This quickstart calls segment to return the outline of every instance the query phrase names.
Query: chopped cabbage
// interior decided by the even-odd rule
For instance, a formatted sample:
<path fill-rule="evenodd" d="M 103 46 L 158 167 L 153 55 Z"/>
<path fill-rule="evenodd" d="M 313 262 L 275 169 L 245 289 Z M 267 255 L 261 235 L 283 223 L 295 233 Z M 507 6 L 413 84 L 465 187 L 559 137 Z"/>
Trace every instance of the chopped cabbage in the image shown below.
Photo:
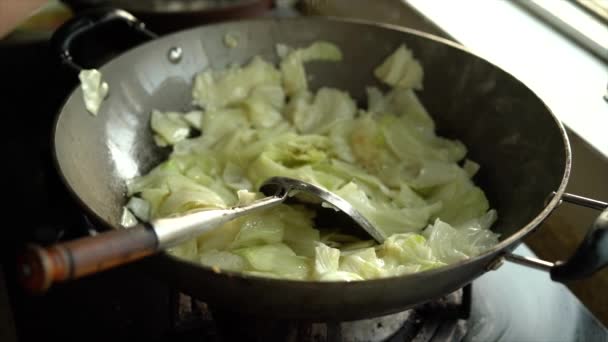
<path fill-rule="evenodd" d="M 404 45 L 402 45 L 379 66 L 374 71 L 375 76 L 384 82 L 394 87 L 403 88 L 407 88 L 422 89 L 423 68 L 419 62 L 414 57 L 412 52 Z"/>
<path fill-rule="evenodd" d="M 276 243 L 239 249 L 235 250 L 235 253 L 245 258 L 252 270 L 272 273 L 280 277 L 289 279 L 300 280 L 309 278 L 310 267 L 308 258 L 296 255 L 289 247 L 281 243 Z"/>
<path fill-rule="evenodd" d="M 241 271 L 245 270 L 246 266 L 246 260 L 242 257 L 236 254 L 227 251 L 209 250 L 211 251 L 202 252 L 199 259 L 200 263 L 211 267 L 215 267 L 219 269 L 231 271 Z"/>
<path fill-rule="evenodd" d="M 374 249 L 375 248 L 366 248 L 353 253 L 350 253 L 342 258 L 339 268 L 342 271 L 356 274 L 365 279 L 379 278 L 384 276 L 386 271 L 384 268 L 384 260 L 378 258 Z"/>
<path fill-rule="evenodd" d="M 276 50 L 282 60 L 278 68 L 256 56 L 244 67 L 232 66 L 220 71 L 206 70 L 196 76 L 192 94 L 197 109 L 185 113 L 153 111 L 151 123 L 157 143 L 173 147 L 169 159 L 145 174 L 129 181 L 127 188 L 130 199 L 125 208 L 132 220 L 148 221 L 197 209 L 222 208 L 248 204 L 264 196 L 257 189 L 268 177 L 286 176 L 305 180 L 332 191 L 350 203 L 384 233 L 386 240 L 380 246 L 370 239 L 364 240 L 332 222 L 324 222 L 310 206 L 302 204 L 282 204 L 267 210 L 236 219 L 167 251 L 172 255 L 211 267 L 218 271 L 233 271 L 259 277 L 325 281 L 353 281 L 410 274 L 439 267 L 483 253 L 498 242 L 498 235 L 490 230 L 497 218 L 482 190 L 472 180 L 481 166 L 466 158 L 467 149 L 461 142 L 436 135 L 434 122 L 413 89 L 421 89 L 423 72 L 411 51 L 402 46 L 375 70 L 376 77 L 394 87 L 386 92 L 374 87 L 367 87 L 367 109 L 359 109 L 349 94 L 339 89 L 323 87 L 315 91 L 308 88 L 304 63 L 313 60 L 339 61 L 343 55 L 332 43 L 319 42 L 307 47 L 295 49 L 279 44 Z M 201 135 L 193 138 L 192 130 L 201 131 Z"/>
<path fill-rule="evenodd" d="M 79 74 L 79 79 L 81 82 L 81 87 L 83 94 L 83 100 L 85 104 L 85 107 L 90 114 L 96 116 L 103 100 L 107 97 L 109 90 L 109 86 L 106 82 L 102 80 L 102 75 L 97 69 L 84 69 Z"/>
<path fill-rule="evenodd" d="M 121 218 L 121 225 L 125 228 L 129 228 L 135 226 L 138 222 L 136 217 L 134 215 L 127 207 L 123 207 Z"/>
<path fill-rule="evenodd" d="M 353 181 L 334 192 L 352 205 L 387 237 L 393 234 L 401 232 L 419 231 L 425 227 L 430 217 L 438 208 L 436 205 L 429 205 L 425 207 L 415 208 L 401 208 L 395 207 L 389 203 L 377 202 L 369 198 L 367 193 Z"/>
<path fill-rule="evenodd" d="M 321 278 L 327 273 L 332 273 L 338 271 L 339 266 L 340 262 L 340 250 L 338 249 L 332 248 L 324 244 L 320 243 L 315 247 L 315 260 L 314 271 L 316 277 Z"/>
<path fill-rule="evenodd" d="M 435 126 L 434 122 L 412 89 L 400 88 L 395 88 L 391 90 L 384 96 L 378 88 L 368 88 L 368 111 L 381 116 L 386 113 L 395 115 L 402 118 L 407 121 L 408 125 L 414 128 L 422 134 L 428 136 L 434 135 Z"/>
<path fill-rule="evenodd" d="M 366 87 L 367 99 L 367 106 L 368 112 L 373 113 L 380 113 L 387 112 L 385 102 L 384 96 L 379 88 L 375 87 Z"/>
<path fill-rule="evenodd" d="M 280 44 L 280 43 L 276 45 L 276 52 L 279 58 L 284 59 L 292 50 L 293 49 L 284 44 Z"/>
<path fill-rule="evenodd" d="M 294 112 L 292 120 L 294 125 L 299 132 L 305 134 L 313 133 L 318 134 L 324 134 L 328 132 L 332 126 L 346 120 L 352 120 L 356 112 L 356 106 L 354 100 L 346 93 L 336 89 L 330 88 L 321 88 L 316 94 L 311 104 L 299 104 L 304 107 Z"/>
<path fill-rule="evenodd" d="M 183 120 L 189 124 L 192 127 L 196 129 L 201 129 L 202 118 L 203 116 L 203 112 L 198 110 L 194 110 L 184 114 L 183 116 Z"/>
<path fill-rule="evenodd" d="M 477 163 L 469 159 L 466 159 L 464 164 L 463 167 L 463 168 L 469 176 L 471 178 L 477 173 L 480 168 L 480 165 Z"/>
<path fill-rule="evenodd" d="M 191 261 L 197 261 L 198 257 L 198 253 L 197 240 L 193 239 L 181 244 L 167 249 L 167 253 L 176 257 L 184 259 Z"/>
<path fill-rule="evenodd" d="M 214 110 L 216 111 L 210 110 L 203 113 L 200 127 L 203 133 L 199 141 L 196 142 L 197 147 L 212 146 L 222 139 L 236 131 L 248 128 L 250 124 L 247 114 L 244 110 L 236 108 L 228 108 L 230 109 Z"/>
<path fill-rule="evenodd" d="M 302 49 L 296 50 L 296 53 L 299 53 L 303 62 L 307 62 L 315 60 L 336 61 L 342 60 L 342 53 L 340 49 L 334 44 L 329 42 L 323 41 L 318 41 L 313 43 L 307 47 Z"/>
<path fill-rule="evenodd" d="M 330 272 L 322 274 L 318 280 L 323 281 L 346 281 L 346 282 L 350 281 L 354 281 L 365 280 L 361 276 L 355 273 L 343 271 L 337 271 L 333 272 Z"/>
<path fill-rule="evenodd" d="M 153 137 L 155 144 L 159 147 L 166 147 L 171 145 L 164 139 L 160 136 L 158 135 L 154 135 Z"/>
<path fill-rule="evenodd" d="M 236 33 L 229 32 L 224 35 L 224 37 L 223 41 L 225 46 L 231 48 L 236 48 L 238 45 L 238 37 Z"/>
<path fill-rule="evenodd" d="M 280 64 L 280 68 L 283 80 L 283 85 L 288 95 L 293 95 L 308 89 L 308 83 L 303 63 L 315 60 L 338 61 L 342 60 L 342 54 L 339 48 L 332 43 L 320 41 L 312 44 L 306 48 L 291 50 L 284 45 L 277 45 L 277 52 L 281 55 L 285 55 Z"/>
<path fill-rule="evenodd" d="M 274 214 L 278 216 L 285 223 L 284 230 L 283 241 L 286 244 L 299 255 L 310 257 L 314 255 L 316 246 L 320 239 L 320 234 L 319 230 L 313 228 L 314 213 L 305 207 L 301 206 L 297 207 L 285 206 L 281 206 L 276 209 Z"/>
<path fill-rule="evenodd" d="M 250 181 L 245 176 L 245 171 L 233 162 L 227 162 L 224 169 L 223 175 L 223 180 L 226 185 L 230 188 L 237 191 L 246 190 L 252 190 L 252 185 Z M 238 191 L 237 194 L 238 197 Z"/>
<path fill-rule="evenodd" d="M 147 201 L 137 197 L 131 197 L 126 206 L 134 216 L 143 221 L 148 221 L 150 218 L 150 203 Z"/>
<path fill-rule="evenodd" d="M 266 212 L 259 215 L 251 215 L 241 219 L 244 221 L 241 225 L 239 232 L 232 243 L 231 248 L 235 248 L 266 244 L 279 243 L 283 241 L 284 229 L 284 224 L 278 215 L 272 215 L 273 213 Z"/>
<path fill-rule="evenodd" d="M 415 267 L 418 271 L 435 268 L 444 265 L 437 257 L 425 237 L 419 234 L 409 233 L 403 234 L 395 234 L 388 238 L 383 245 L 381 251 L 384 260 L 387 266 L 397 267 L 401 265 Z"/>
<path fill-rule="evenodd" d="M 492 247 L 498 242 L 496 235 L 484 227 L 493 223 L 496 218 L 495 210 L 491 210 L 483 216 L 456 228 L 438 219 L 430 226 L 425 230 L 424 234 L 428 239 L 428 243 L 434 254 L 440 261 L 447 263 L 459 261 L 478 254 Z"/>
<path fill-rule="evenodd" d="M 253 87 L 260 85 L 280 85 L 281 79 L 281 73 L 277 71 L 273 65 L 265 61 L 260 57 L 254 57 L 252 61 L 243 68 L 233 67 L 219 71 L 214 71 L 208 70 L 198 74 L 195 78 L 192 94 L 195 103 L 206 110 L 214 110 L 225 107 L 239 102 L 247 98 Z"/>
<path fill-rule="evenodd" d="M 443 221 L 454 225 L 458 225 L 470 220 L 480 217 L 486 213 L 489 208 L 489 204 L 484 192 L 471 181 L 465 173 L 453 181 L 435 188 L 426 199 L 434 203 L 438 202 L 442 204 L 437 216 Z"/>
<path fill-rule="evenodd" d="M 151 128 L 163 141 L 171 145 L 187 138 L 190 133 L 190 128 L 187 122 L 183 118 L 183 114 L 176 112 L 167 112 L 165 113 L 155 110 L 151 113 Z"/>
<path fill-rule="evenodd" d="M 227 250 L 232 244 L 236 237 L 239 233 L 241 228 L 241 220 L 235 220 L 224 225 L 214 230 L 204 233 L 197 238 L 197 250 L 200 252 L 215 250 Z"/>

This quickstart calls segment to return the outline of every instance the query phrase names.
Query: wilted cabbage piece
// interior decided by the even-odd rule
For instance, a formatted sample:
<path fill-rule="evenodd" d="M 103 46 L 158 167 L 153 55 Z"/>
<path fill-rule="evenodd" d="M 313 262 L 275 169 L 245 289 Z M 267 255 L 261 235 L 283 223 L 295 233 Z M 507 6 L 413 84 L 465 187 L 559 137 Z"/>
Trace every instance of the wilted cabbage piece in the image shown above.
<path fill-rule="evenodd" d="M 79 72 L 79 79 L 81 83 L 81 87 L 83 94 L 83 99 L 86 108 L 89 113 L 96 116 L 103 100 L 107 97 L 109 90 L 109 86 L 106 82 L 102 80 L 102 75 L 97 69 L 85 69 Z"/>
<path fill-rule="evenodd" d="M 150 214 L 151 208 L 149 202 L 138 197 L 131 197 L 126 206 L 127 209 L 137 218 L 143 221 L 148 221 L 150 218 Z"/>
<path fill-rule="evenodd" d="M 246 269 L 247 265 L 247 261 L 241 256 L 231 252 L 225 251 L 212 250 L 200 253 L 200 257 L 199 259 L 200 263 L 207 266 L 214 267 L 224 270 L 231 271 L 242 271 Z"/>
<path fill-rule="evenodd" d="M 259 85 L 280 85 L 281 79 L 281 73 L 271 64 L 258 57 L 254 57 L 251 62 L 242 68 L 233 66 L 227 69 L 218 71 L 210 70 L 203 71 L 195 77 L 192 95 L 195 103 L 206 110 L 213 110 L 237 103 L 248 97 L 252 88 Z"/>
<path fill-rule="evenodd" d="M 304 67 L 304 63 L 315 60 L 338 61 L 342 60 L 342 54 L 339 48 L 333 44 L 328 42 L 318 41 L 305 48 L 299 49 L 293 49 L 281 44 L 277 45 L 277 51 L 282 59 L 280 65 L 283 81 L 283 85 L 288 95 L 293 95 L 303 91 L 307 91 L 308 87 L 308 82 Z"/>
<path fill-rule="evenodd" d="M 402 45 L 379 66 L 374 71 L 374 75 L 387 84 L 399 88 L 407 88 L 422 89 L 423 69 L 421 65 L 414 57 L 412 52 L 404 45 Z"/>
<path fill-rule="evenodd" d="M 160 142 L 164 142 L 169 145 L 172 145 L 187 138 L 190 133 L 190 127 L 183 114 L 178 112 L 162 112 L 154 110 L 151 115 L 151 128 L 157 135 Z M 162 143 L 158 144 L 162 146 Z"/>
<path fill-rule="evenodd" d="M 314 272 L 315 277 L 322 278 L 325 274 L 337 272 L 340 265 L 340 249 L 332 248 L 322 243 L 318 243 L 318 244 L 315 248 Z"/>
<path fill-rule="evenodd" d="M 375 87 L 367 87 L 367 108 L 359 108 L 347 92 L 325 86 L 315 91 L 308 88 L 304 64 L 312 60 L 339 61 L 343 56 L 336 46 L 327 42 L 317 42 L 308 47 L 296 49 L 278 44 L 277 51 L 282 60 L 278 68 L 256 56 L 242 68 L 234 66 L 222 71 L 206 70 L 196 76 L 193 92 L 194 103 L 200 108 L 186 113 L 153 111 L 151 125 L 158 141 L 173 147 L 170 158 L 146 174 L 129 181 L 128 193 L 131 198 L 124 211 L 143 221 L 199 209 L 220 208 L 247 204 L 264 196 L 256 190 L 264 180 L 273 176 L 285 176 L 302 179 L 334 192 L 349 202 L 382 231 L 387 240 L 380 246 L 372 240 L 363 240 L 337 227 L 316 227 L 315 212 L 305 205 L 283 205 L 237 219 L 170 250 L 173 255 L 223 271 L 241 272 L 253 276 L 298 280 L 353 281 L 410 274 L 436 268 L 483 253 L 498 242 L 498 235 L 489 230 L 498 217 L 481 189 L 471 180 L 481 166 L 466 158 L 467 150 L 461 142 L 436 136 L 434 121 L 414 92 L 422 86 L 422 68 L 409 49 L 402 45 L 374 72 L 380 80 L 393 87 L 385 92 Z M 192 138 L 191 128 L 203 134 Z"/>
<path fill-rule="evenodd" d="M 121 226 L 125 228 L 130 228 L 134 226 L 138 223 L 137 219 L 134 215 L 127 207 L 123 207 L 122 213 L 121 216 Z"/>

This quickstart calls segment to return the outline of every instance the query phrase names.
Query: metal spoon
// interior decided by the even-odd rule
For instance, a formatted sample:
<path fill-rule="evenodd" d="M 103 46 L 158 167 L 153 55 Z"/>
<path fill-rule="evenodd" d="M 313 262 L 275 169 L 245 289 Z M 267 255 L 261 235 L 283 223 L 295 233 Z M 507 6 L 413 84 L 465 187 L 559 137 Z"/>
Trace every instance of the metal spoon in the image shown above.
<path fill-rule="evenodd" d="M 267 197 L 247 205 L 225 209 L 206 209 L 179 216 L 159 219 L 128 229 L 114 230 L 44 248 L 39 246 L 28 246 L 26 252 L 20 256 L 18 262 L 20 279 L 23 286 L 33 292 L 42 292 L 49 288 L 52 283 L 70 280 L 105 270 L 137 260 L 182 243 L 221 226 L 225 223 L 242 216 L 281 204 L 290 196 L 300 194 L 323 201 L 345 213 L 376 241 L 382 243 L 385 238 L 384 234 L 373 226 L 370 222 L 345 200 L 322 188 L 300 180 L 283 177 L 273 177 L 264 182 L 260 189 Z"/>

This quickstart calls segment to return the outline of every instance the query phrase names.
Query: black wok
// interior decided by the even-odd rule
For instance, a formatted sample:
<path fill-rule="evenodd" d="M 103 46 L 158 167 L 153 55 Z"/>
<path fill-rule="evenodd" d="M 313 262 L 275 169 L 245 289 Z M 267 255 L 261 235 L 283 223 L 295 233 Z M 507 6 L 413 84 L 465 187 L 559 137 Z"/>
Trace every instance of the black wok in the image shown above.
<path fill-rule="evenodd" d="M 451 42 L 409 29 L 360 22 L 318 18 L 281 20 L 269 19 L 224 23 L 182 31 L 143 44 L 113 59 L 99 69 L 110 86 L 110 94 L 96 117 L 86 113 L 80 88 L 74 90 L 59 113 L 54 131 L 54 150 L 58 168 L 67 185 L 85 208 L 107 228 L 119 229 L 121 212 L 126 199 L 126 180 L 151 170 L 167 153 L 155 146 L 149 127 L 151 109 L 169 110 L 189 108 L 191 83 L 194 74 L 206 67 L 220 68 L 232 63 L 243 63 L 256 54 L 276 62 L 275 43 L 302 46 L 319 39 L 335 42 L 344 52 L 344 61 L 337 64 L 311 64 L 306 68 L 314 77 L 311 86 L 328 85 L 346 90 L 363 100 L 365 86 L 375 84 L 371 71 L 400 44 L 405 43 L 421 61 L 425 70 L 424 89 L 418 95 L 436 121 L 439 134 L 462 140 L 469 149 L 469 157 L 482 166 L 475 180 L 485 191 L 499 218 L 492 230 L 501 234 L 501 243 L 481 255 L 441 268 L 406 276 L 357 282 L 324 283 L 268 279 L 218 271 L 161 253 L 154 261 L 155 269 L 180 289 L 213 305 L 233 310 L 262 315 L 327 320 L 346 320 L 391 313 L 450 293 L 500 265 L 505 258 L 549 271 L 554 280 L 562 281 L 587 276 L 606 264 L 608 210 L 604 211 L 575 255 L 566 263 L 553 263 L 512 255 L 511 251 L 548 216 L 562 200 L 575 200 L 601 209 L 607 204 L 565 194 L 571 163 L 570 147 L 564 128 L 547 107 L 531 90 L 505 71 Z M 139 33 L 150 34 L 134 18 L 122 11 L 111 11 L 104 14 L 76 19 L 57 35 L 66 64 L 77 71 L 78 66 L 69 53 L 69 43 L 75 35 L 84 34 L 99 22 L 123 21 Z M 231 49 L 222 43 L 226 32 L 240 37 L 239 47 Z"/>

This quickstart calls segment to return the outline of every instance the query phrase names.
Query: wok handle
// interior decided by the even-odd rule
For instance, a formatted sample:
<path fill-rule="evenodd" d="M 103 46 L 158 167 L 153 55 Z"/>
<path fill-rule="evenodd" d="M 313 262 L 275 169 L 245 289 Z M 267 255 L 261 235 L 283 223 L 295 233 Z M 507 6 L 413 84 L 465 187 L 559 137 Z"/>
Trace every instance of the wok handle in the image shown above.
<path fill-rule="evenodd" d="M 156 252 L 158 245 L 158 241 L 155 231 L 149 226 L 140 225 L 129 229 L 114 230 L 87 237 L 53 245 L 46 248 L 36 245 L 29 245 L 23 254 L 17 257 L 17 271 L 20 282 L 30 292 L 38 293 L 43 292 L 55 282 L 60 282 L 75 279 L 128 263 L 143 258 Z"/>
<path fill-rule="evenodd" d="M 571 257 L 567 260 L 562 262 L 558 261 L 554 263 L 538 259 L 511 254 L 504 255 L 506 260 L 526 266 L 548 271 L 553 281 L 564 282 L 586 278 L 608 265 L 608 203 L 591 199 L 580 196 L 565 193 L 561 199 L 567 202 L 591 208 L 602 211 L 591 226 L 584 239 Z"/>
<path fill-rule="evenodd" d="M 146 29 L 145 24 L 126 11 L 118 9 L 100 8 L 102 9 L 92 9 L 81 13 L 69 20 L 56 30 L 51 39 L 51 49 L 60 59 L 61 63 L 65 65 L 77 73 L 84 69 L 81 65 L 74 61 L 72 54 L 72 49 L 74 44 L 77 40 L 94 31 L 99 30 L 106 26 L 118 23 L 123 23 L 146 40 L 151 40 L 157 38 L 156 34 Z"/>

